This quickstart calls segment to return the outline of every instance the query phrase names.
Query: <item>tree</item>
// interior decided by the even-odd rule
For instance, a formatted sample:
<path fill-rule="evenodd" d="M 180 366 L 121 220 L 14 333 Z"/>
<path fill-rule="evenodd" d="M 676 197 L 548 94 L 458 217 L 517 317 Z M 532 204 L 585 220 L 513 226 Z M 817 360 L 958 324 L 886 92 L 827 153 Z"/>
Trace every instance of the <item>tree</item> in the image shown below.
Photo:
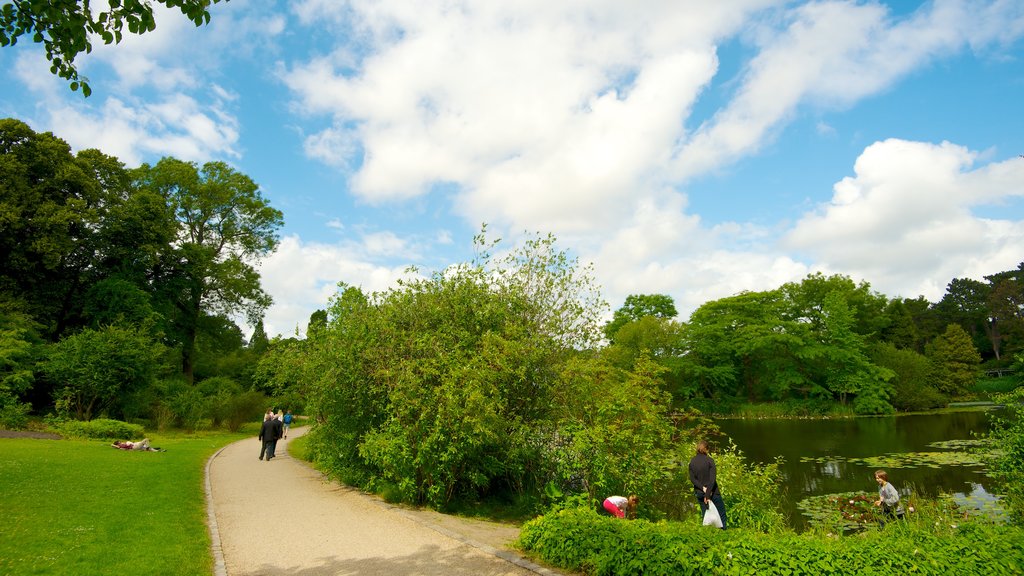
<path fill-rule="evenodd" d="M 887 305 L 884 312 L 888 320 L 887 325 L 882 329 L 881 341 L 892 343 L 896 348 L 920 351 L 919 344 L 919 331 L 916 325 L 910 308 L 903 299 L 896 298 L 890 301 Z"/>
<path fill-rule="evenodd" d="M 561 361 L 588 352 L 587 345 L 598 342 L 598 310 L 589 273 L 556 247 L 552 237 L 537 238 L 499 259 L 492 259 L 483 233 L 475 239 L 479 255 L 470 263 L 456 265 L 425 278 L 407 279 L 391 290 L 367 296 L 357 289 L 342 285 L 340 294 L 331 301 L 326 327 L 311 332 L 308 339 L 308 407 L 318 423 L 313 442 L 319 461 L 341 477 L 360 484 L 391 484 L 406 501 L 442 506 L 457 496 L 474 498 L 499 492 L 520 494 L 542 483 L 550 466 L 542 464 L 544 449 L 551 441 L 552 392 Z"/>
<path fill-rule="evenodd" d="M 254 328 L 254 332 L 249 340 L 249 347 L 258 357 L 267 351 L 270 342 L 264 327 L 263 319 L 261 317 L 257 322 Z"/>
<path fill-rule="evenodd" d="M 252 180 L 221 162 L 209 162 L 202 166 L 166 157 L 154 166 L 144 165 L 136 171 L 136 183 L 139 188 L 156 192 L 166 200 L 176 219 L 176 238 L 161 256 L 154 280 L 164 300 L 174 305 L 166 314 L 170 319 L 175 339 L 181 343 L 182 371 L 188 381 L 193 381 L 193 359 L 196 339 L 202 317 L 245 313 L 254 324 L 271 302 L 271 298 L 261 288 L 258 274 L 251 263 L 275 250 L 278 240 L 276 231 L 284 222 L 281 212 L 271 207 Z"/>
<path fill-rule="evenodd" d="M 999 345 L 998 328 L 990 321 L 991 317 L 988 302 L 992 287 L 987 283 L 967 278 L 955 278 L 949 282 L 943 297 L 933 308 L 945 326 L 952 322 L 959 325 L 972 337 L 974 348 L 983 349 L 985 343 L 989 344 L 994 355 L 999 358 Z"/>
<path fill-rule="evenodd" d="M 87 0 L 51 0 L 44 2 L 32 0 L 13 0 L 0 7 L 0 46 L 12 46 L 24 35 L 30 34 L 34 42 L 43 44 L 51 64 L 50 72 L 70 81 L 71 89 L 77 91 L 80 86 L 84 96 L 92 94 L 87 79 L 80 77 L 75 62 L 76 57 L 83 52 L 88 53 L 92 50 L 92 35 L 96 35 L 106 44 L 121 43 L 125 26 L 129 33 L 140 35 L 154 30 L 156 26 L 151 0 L 109 0 L 109 10 L 97 10 L 95 5 Z M 209 23 L 210 17 L 208 6 L 221 0 L 155 0 L 169 8 L 176 7 L 197 26 Z"/>
<path fill-rule="evenodd" d="M 976 383 L 978 375 L 978 367 L 981 362 L 981 357 L 967 332 L 958 324 L 950 324 L 945 333 L 932 342 L 928 355 L 933 365 L 933 371 L 932 380 L 941 392 L 953 396 L 967 392 L 969 388 Z"/>
<path fill-rule="evenodd" d="M 686 347 L 684 370 L 692 378 L 696 378 L 711 396 L 738 396 L 744 393 L 749 401 L 784 399 L 792 393 L 817 394 L 823 390 L 810 379 L 804 360 L 814 355 L 815 344 L 807 323 L 794 320 L 790 314 L 790 307 L 781 290 L 765 292 L 748 292 L 706 303 L 693 313 L 685 331 Z"/>
<path fill-rule="evenodd" d="M 7 303 L 0 301 L 0 426 L 16 429 L 25 425 L 30 404 L 22 402 L 35 381 L 34 365 L 38 359 L 42 342 L 37 332 L 37 327 L 29 316 L 16 310 Z"/>
<path fill-rule="evenodd" d="M 826 385 L 845 405 L 848 395 L 854 395 L 854 411 L 859 414 L 880 414 L 892 412 L 892 406 L 888 403 L 889 391 L 887 383 L 894 375 L 891 371 L 873 364 L 866 354 L 865 337 L 854 332 L 854 315 L 847 304 L 844 293 L 832 292 L 825 296 L 822 312 L 823 329 L 821 334 L 824 346 L 822 357 L 825 365 Z"/>
<path fill-rule="evenodd" d="M 990 317 L 986 332 L 992 344 L 996 359 L 1000 360 L 1000 353 L 1005 341 L 1011 348 L 1006 352 L 1011 355 L 1024 348 L 1024 261 L 1017 269 L 992 275 L 986 277 L 992 287 L 987 300 Z"/>
<path fill-rule="evenodd" d="M 66 338 L 54 346 L 49 358 L 43 363 L 43 370 L 51 380 L 57 384 L 56 398 L 58 410 L 72 413 L 79 419 L 88 420 L 104 412 L 119 414 L 121 400 L 151 383 L 159 367 L 159 361 L 162 354 L 161 346 L 153 342 L 148 334 L 136 328 L 119 326 L 108 326 L 99 330 L 87 329 Z"/>
<path fill-rule="evenodd" d="M 684 325 L 669 319 L 647 315 L 637 320 L 626 323 L 617 330 L 614 343 L 601 350 L 601 355 L 614 366 L 623 370 L 632 371 L 641 357 L 647 356 L 663 368 L 659 376 L 663 390 L 670 393 L 675 401 L 687 400 L 698 392 L 696 381 L 685 377 L 683 370 L 685 350 L 683 336 Z"/>
<path fill-rule="evenodd" d="M 615 336 L 619 329 L 627 323 L 638 321 L 647 316 L 664 319 L 674 319 L 678 314 L 674 304 L 674 300 L 668 295 L 656 294 L 648 295 L 628 295 L 622 307 L 615 311 L 612 320 L 605 324 L 603 329 L 605 336 L 610 342 L 614 342 Z"/>
<path fill-rule="evenodd" d="M 872 361 L 877 365 L 891 370 L 895 375 L 892 381 L 892 390 L 891 403 L 896 409 L 904 411 L 919 411 L 944 406 L 948 399 L 931 384 L 932 369 L 931 364 L 927 357 L 913 350 L 899 348 L 888 342 L 875 344 L 871 353 Z"/>
<path fill-rule="evenodd" d="M 850 277 L 839 274 L 827 276 L 819 272 L 809 275 L 798 283 L 792 282 L 782 285 L 781 289 L 792 307 L 793 318 L 810 323 L 812 330 L 817 331 L 822 329 L 825 300 L 829 294 L 836 293 L 841 294 L 855 317 L 852 328 L 856 333 L 871 339 L 875 339 L 885 326 L 886 322 L 884 311 L 887 301 L 885 297 L 871 290 L 871 285 L 866 282 L 855 284 Z"/>
<path fill-rule="evenodd" d="M 672 443 L 673 427 L 668 415 L 670 397 L 660 390 L 658 373 L 663 369 L 644 355 L 636 363 L 634 371 L 620 370 L 598 359 L 576 358 L 565 363 L 560 372 L 554 392 L 554 402 L 557 411 L 558 431 L 553 442 L 553 460 L 556 464 L 556 480 L 560 488 L 574 488 L 574 484 L 581 483 L 591 500 L 611 493 L 624 494 L 632 493 L 653 494 L 658 483 L 671 476 L 669 468 L 674 460 L 675 448 Z"/>

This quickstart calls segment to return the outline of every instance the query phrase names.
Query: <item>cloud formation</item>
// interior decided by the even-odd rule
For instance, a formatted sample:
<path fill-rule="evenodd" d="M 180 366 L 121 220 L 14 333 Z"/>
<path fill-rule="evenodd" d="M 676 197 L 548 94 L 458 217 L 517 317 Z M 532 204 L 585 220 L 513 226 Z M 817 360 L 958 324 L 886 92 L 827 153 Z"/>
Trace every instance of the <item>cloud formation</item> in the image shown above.
<path fill-rule="evenodd" d="M 861 141 L 842 114 L 898 90 L 901 84 L 953 58 L 1012 59 L 1024 35 L 1024 2 L 945 0 L 915 3 L 835 1 L 734 0 L 473 3 L 440 1 L 234 0 L 216 5 L 210 30 L 196 30 L 179 15 L 160 12 L 158 31 L 116 47 L 100 47 L 84 62 L 88 73 L 109 75 L 112 81 L 85 103 L 50 75 L 38 51 L 18 53 L 13 74 L 38 102 L 23 118 L 68 140 L 74 148 L 98 147 L 132 165 L 170 155 L 197 161 L 227 159 L 262 183 L 296 157 L 308 162 L 272 186 L 293 205 L 315 204 L 322 230 L 289 229 L 278 252 L 262 263 L 264 286 L 277 300 L 265 323 L 270 334 L 303 329 L 310 313 L 325 306 L 339 279 L 370 291 L 388 288 L 409 265 L 436 265 L 444 256 L 472 248 L 462 239 L 486 221 L 491 232 L 514 242 L 522 231 L 549 233 L 593 267 L 613 309 L 632 293 L 670 293 L 683 317 L 706 301 L 748 290 L 770 289 L 814 271 L 847 274 L 890 296 L 940 298 L 949 279 L 1014 268 L 1022 258 L 1019 209 L 999 217 L 1001 206 L 1021 206 L 1024 159 L 990 144 L 889 133 Z M 772 148 L 803 121 L 808 139 L 849 146 L 842 164 L 814 190 L 797 190 L 803 209 L 782 220 L 714 217 L 696 208 L 701 181 L 723 175 Z M 249 136 L 269 122 L 297 137 L 295 148 L 254 156 Z M 321 170 L 335 176 L 322 190 L 311 188 L 306 173 Z M 755 203 L 768 194 L 755 184 L 734 194 Z"/>

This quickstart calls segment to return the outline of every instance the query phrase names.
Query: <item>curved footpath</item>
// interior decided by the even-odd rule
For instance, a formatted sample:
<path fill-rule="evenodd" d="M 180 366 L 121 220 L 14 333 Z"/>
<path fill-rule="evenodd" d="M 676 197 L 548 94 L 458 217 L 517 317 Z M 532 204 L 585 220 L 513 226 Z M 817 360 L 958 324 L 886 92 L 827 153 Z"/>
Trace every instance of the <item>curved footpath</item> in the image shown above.
<path fill-rule="evenodd" d="M 504 525 L 457 518 L 428 511 L 410 510 L 388 505 L 380 499 L 330 481 L 307 464 L 291 457 L 287 452 L 287 442 L 305 432 L 305 427 L 291 431 L 289 439 L 278 442 L 278 456 L 269 462 L 258 460 L 260 444 L 256 437 L 236 442 L 217 452 L 207 463 L 206 486 L 209 525 L 212 538 L 216 576 L 268 575 L 284 574 L 305 576 L 320 575 L 493 575 L 526 576 L 559 574 L 525 560 L 505 545 L 515 539 L 518 530 Z"/>

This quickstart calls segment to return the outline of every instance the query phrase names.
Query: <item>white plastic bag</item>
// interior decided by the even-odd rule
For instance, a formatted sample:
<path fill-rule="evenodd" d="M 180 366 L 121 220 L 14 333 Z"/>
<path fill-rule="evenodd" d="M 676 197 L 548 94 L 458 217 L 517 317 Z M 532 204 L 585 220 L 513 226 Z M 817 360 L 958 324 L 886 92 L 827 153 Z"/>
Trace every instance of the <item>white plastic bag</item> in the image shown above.
<path fill-rule="evenodd" d="M 713 526 L 721 529 L 723 526 L 721 518 L 716 506 L 713 502 L 708 502 L 708 508 L 704 516 L 703 525 L 708 526 Z"/>

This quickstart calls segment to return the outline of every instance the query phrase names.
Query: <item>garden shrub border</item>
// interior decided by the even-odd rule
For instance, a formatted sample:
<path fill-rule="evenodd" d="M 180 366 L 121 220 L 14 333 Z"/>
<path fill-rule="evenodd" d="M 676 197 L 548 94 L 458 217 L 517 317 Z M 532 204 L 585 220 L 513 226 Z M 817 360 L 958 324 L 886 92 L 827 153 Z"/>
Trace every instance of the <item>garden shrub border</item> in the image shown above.
<path fill-rule="evenodd" d="M 765 534 L 743 529 L 718 530 L 702 527 L 698 523 L 626 521 L 598 516 L 592 510 L 576 509 L 551 513 L 526 523 L 521 530 L 519 546 L 553 566 L 601 576 L 716 574 L 907 574 L 1019 574 L 1024 562 L 1024 530 L 1013 526 L 1002 526 L 973 522 L 960 525 L 942 525 L 933 530 L 892 525 L 883 530 L 869 531 L 849 536 L 802 533 Z"/>

